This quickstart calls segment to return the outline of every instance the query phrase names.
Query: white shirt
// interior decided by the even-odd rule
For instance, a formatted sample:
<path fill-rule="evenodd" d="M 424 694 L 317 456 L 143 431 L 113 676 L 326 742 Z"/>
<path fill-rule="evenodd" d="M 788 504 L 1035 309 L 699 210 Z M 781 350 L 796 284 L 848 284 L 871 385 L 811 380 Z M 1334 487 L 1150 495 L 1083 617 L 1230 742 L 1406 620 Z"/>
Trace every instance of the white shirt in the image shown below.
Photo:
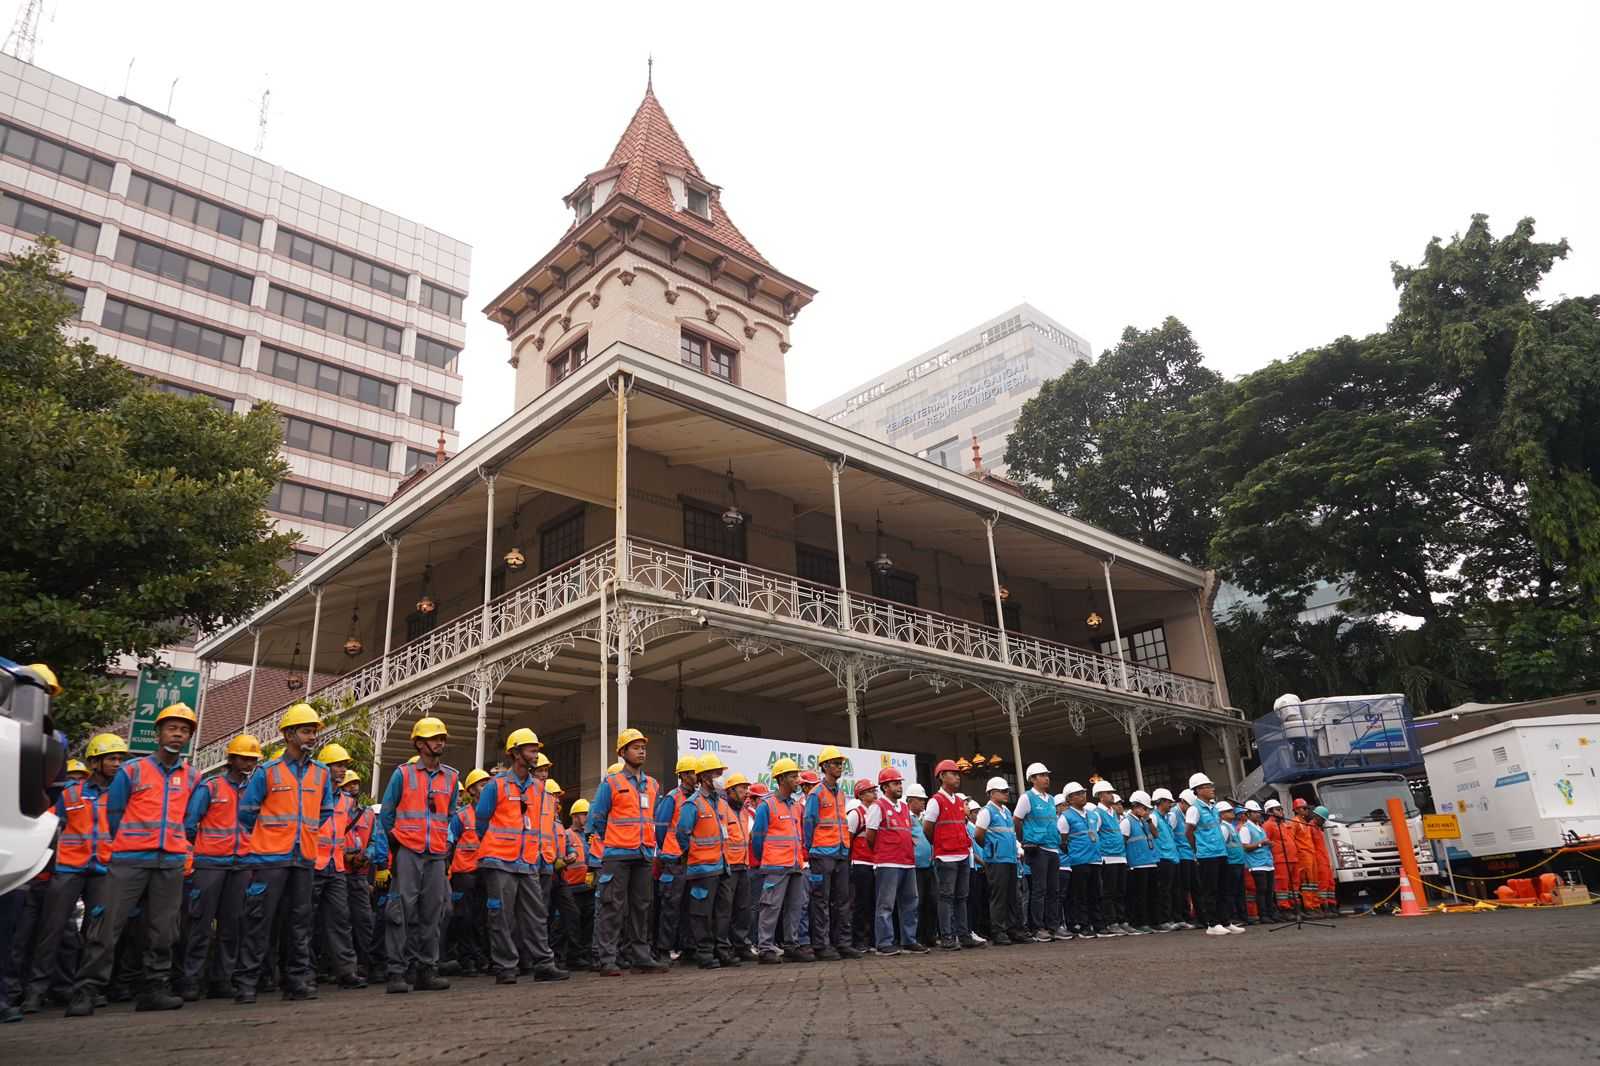
<path fill-rule="evenodd" d="M 992 807 L 987 804 L 978 812 L 975 824 L 977 828 L 981 828 L 987 831 L 990 827 L 992 823 Z M 1008 825 L 1002 828 L 1010 828 Z"/>
<path fill-rule="evenodd" d="M 1198 805 L 1191 804 L 1184 816 L 1185 823 L 1190 826 L 1199 826 L 1199 809 Z"/>
<path fill-rule="evenodd" d="M 931 825 L 937 823 L 939 804 L 944 803 L 950 804 L 962 810 L 963 821 L 965 819 L 964 802 L 940 788 L 929 800 L 922 816 L 922 821 Z M 972 851 L 970 840 L 967 847 L 960 854 L 942 854 L 935 851 L 935 860 L 949 862 L 969 861 Z M 934 835 L 930 830 L 928 836 L 931 844 Z"/>
<path fill-rule="evenodd" d="M 870 830 L 881 830 L 883 821 L 883 809 L 876 803 L 866 807 L 866 814 L 865 829 Z M 877 862 L 877 867 L 909 869 L 915 864 Z M 905 807 L 904 801 L 896 801 L 888 800 L 885 796 L 886 801 L 897 814 Z"/>

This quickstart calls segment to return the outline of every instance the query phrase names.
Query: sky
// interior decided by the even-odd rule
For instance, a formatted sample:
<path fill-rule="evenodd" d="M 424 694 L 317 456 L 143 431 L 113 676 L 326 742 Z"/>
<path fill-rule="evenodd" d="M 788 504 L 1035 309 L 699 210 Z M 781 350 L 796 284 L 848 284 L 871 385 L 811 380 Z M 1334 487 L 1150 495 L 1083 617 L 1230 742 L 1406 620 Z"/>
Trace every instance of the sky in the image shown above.
<path fill-rule="evenodd" d="M 245 151 L 254 148 L 261 91 L 272 91 L 264 158 L 473 245 L 461 428 L 464 445 L 512 413 L 505 332 L 477 310 L 553 246 L 571 220 L 560 198 L 604 163 L 642 96 L 652 53 L 656 94 L 736 223 L 777 269 L 820 290 L 795 323 L 788 360 L 789 403 L 808 409 L 1025 300 L 1105 349 L 1130 325 L 1147 328 L 1174 314 L 1190 326 L 1212 366 L 1230 377 L 1339 337 L 1379 330 L 1395 309 L 1389 263 L 1418 261 L 1429 238 L 1459 232 L 1481 211 L 1499 234 L 1531 215 L 1542 239 L 1569 238 L 1574 252 L 1547 280 L 1544 295 L 1600 293 L 1600 63 L 1600 4 L 1128 4 L 594 4 L 214 3 L 48 0 L 34 62 L 84 85 L 170 111 L 180 124 Z"/>

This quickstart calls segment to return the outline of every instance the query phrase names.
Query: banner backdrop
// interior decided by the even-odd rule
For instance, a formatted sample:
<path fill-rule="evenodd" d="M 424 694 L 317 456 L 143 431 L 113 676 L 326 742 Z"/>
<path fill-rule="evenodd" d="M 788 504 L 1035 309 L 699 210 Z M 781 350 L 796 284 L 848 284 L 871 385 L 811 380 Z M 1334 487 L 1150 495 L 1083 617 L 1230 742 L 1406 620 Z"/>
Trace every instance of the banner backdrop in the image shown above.
<path fill-rule="evenodd" d="M 742 773 L 752 782 L 759 781 L 771 787 L 770 768 L 779 758 L 792 758 L 803 769 L 817 769 L 817 755 L 825 745 L 793 741 L 686 730 L 678 730 L 678 755 L 717 754 L 729 767 L 729 773 Z M 899 770 L 908 784 L 916 780 L 914 756 L 906 753 L 840 747 L 846 758 L 846 767 L 842 780 L 843 787 L 852 790 L 857 777 L 867 777 L 875 782 L 878 772 L 891 765 Z"/>

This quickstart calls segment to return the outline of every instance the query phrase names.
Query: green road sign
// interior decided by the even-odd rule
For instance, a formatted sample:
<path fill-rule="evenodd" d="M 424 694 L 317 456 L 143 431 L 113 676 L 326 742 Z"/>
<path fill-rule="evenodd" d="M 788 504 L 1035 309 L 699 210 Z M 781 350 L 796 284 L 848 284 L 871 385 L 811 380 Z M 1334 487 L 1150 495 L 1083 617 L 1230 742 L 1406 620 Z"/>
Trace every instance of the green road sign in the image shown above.
<path fill-rule="evenodd" d="M 140 671 L 129 745 L 133 754 L 151 754 L 156 748 L 155 719 L 160 710 L 176 702 L 183 702 L 193 709 L 197 707 L 200 689 L 200 674 L 195 671 L 143 667 Z M 196 738 L 191 740 L 188 754 L 192 754 Z"/>

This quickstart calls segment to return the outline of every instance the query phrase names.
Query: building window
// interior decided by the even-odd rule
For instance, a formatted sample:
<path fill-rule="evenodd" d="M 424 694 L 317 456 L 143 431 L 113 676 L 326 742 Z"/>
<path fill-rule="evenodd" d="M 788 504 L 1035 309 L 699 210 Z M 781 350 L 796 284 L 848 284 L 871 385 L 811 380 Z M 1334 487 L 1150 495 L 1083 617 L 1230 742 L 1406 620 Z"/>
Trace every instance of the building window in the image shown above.
<path fill-rule="evenodd" d="M 1008 633 L 1021 633 L 1021 616 L 1020 605 L 1013 601 L 1007 600 L 1003 606 L 1005 627 Z M 982 597 L 982 604 L 985 624 L 992 627 L 997 626 L 993 597 L 992 595 Z"/>
<path fill-rule="evenodd" d="M 460 353 L 459 349 L 419 333 L 416 337 L 415 358 L 419 361 L 443 369 L 453 371 Z"/>
<path fill-rule="evenodd" d="M 401 351 L 401 328 L 330 304 L 319 299 L 282 289 L 275 282 L 268 291 L 267 308 L 270 312 L 325 332 L 397 354 Z"/>
<path fill-rule="evenodd" d="M 62 298 L 71 303 L 75 311 L 73 318 L 81 319 L 82 313 L 86 299 L 87 293 L 86 289 L 75 285 L 64 284 L 59 287 Z"/>
<path fill-rule="evenodd" d="M 275 378 L 358 402 L 372 405 L 391 411 L 395 410 L 397 387 L 392 383 L 263 343 L 258 363 L 259 368 Z"/>
<path fill-rule="evenodd" d="M 1122 646 L 1128 662 L 1164 669 L 1171 669 L 1164 627 L 1160 624 L 1154 624 L 1123 634 Z M 1113 656 L 1117 655 L 1117 642 L 1115 637 L 1098 641 L 1098 650 L 1103 654 Z"/>
<path fill-rule="evenodd" d="M 958 469 L 960 462 L 961 441 L 959 437 L 952 437 L 946 440 L 919 451 L 918 456 L 950 469 Z"/>
<path fill-rule="evenodd" d="M 231 208 L 193 195 L 154 179 L 136 173 L 131 176 L 128 198 L 130 202 L 233 239 L 253 248 L 260 245 L 262 225 L 260 221 Z"/>
<path fill-rule="evenodd" d="M 18 198 L 10 192 L 0 193 L 0 225 L 33 235 L 53 237 L 64 246 L 86 253 L 94 253 L 100 229 L 98 224 L 81 219 L 56 209 Z"/>
<path fill-rule="evenodd" d="M 587 191 L 574 201 L 574 208 L 577 222 L 581 223 L 591 216 L 593 208 L 593 191 Z"/>
<path fill-rule="evenodd" d="M 586 333 L 550 359 L 548 365 L 548 384 L 553 385 L 569 376 L 588 361 L 589 357 Z"/>
<path fill-rule="evenodd" d="M 162 379 L 137 374 L 151 390 L 187 399 L 192 398 L 201 398 L 210 402 L 221 411 L 231 413 L 236 406 L 233 399 L 194 389 Z"/>
<path fill-rule="evenodd" d="M 869 566 L 872 585 L 872 594 L 877 597 L 914 607 L 918 604 L 917 589 L 918 576 L 912 573 L 896 569 L 883 573 Z"/>
<path fill-rule="evenodd" d="M 557 518 L 540 529 L 540 573 L 546 572 L 579 556 L 584 551 L 584 510 L 580 508 L 569 515 Z"/>
<path fill-rule="evenodd" d="M 290 516 L 306 518 L 348 528 L 356 527 L 383 508 L 382 502 L 284 480 L 275 487 L 267 506 L 270 511 Z"/>
<path fill-rule="evenodd" d="M 280 226 L 277 232 L 274 250 L 280 255 L 403 300 L 406 296 L 407 272 L 385 266 Z"/>
<path fill-rule="evenodd" d="M 709 191 L 689 183 L 686 187 L 687 211 L 709 221 L 711 217 Z"/>
<path fill-rule="evenodd" d="M 408 447 L 406 452 L 405 473 L 410 474 L 420 467 L 426 466 L 431 468 L 437 461 L 437 456 L 435 452 L 422 450 Z"/>
<path fill-rule="evenodd" d="M 747 522 L 731 528 L 721 520 L 721 511 L 685 502 L 683 506 L 684 546 L 691 551 L 742 562 L 747 560 Z"/>
<path fill-rule="evenodd" d="M 295 548 L 289 555 L 279 560 L 278 566 L 291 576 L 298 574 L 317 557 L 318 553 Z"/>
<path fill-rule="evenodd" d="M 419 301 L 421 305 L 457 321 L 462 321 L 464 316 L 464 296 L 425 280 L 421 282 Z"/>
<path fill-rule="evenodd" d="M 796 543 L 796 576 L 806 581 L 838 588 L 840 576 L 836 552 L 803 544 Z"/>
<path fill-rule="evenodd" d="M 109 191 L 114 164 L 56 141 L 0 121 L 0 152 L 20 161 L 103 191 Z"/>
<path fill-rule="evenodd" d="M 457 403 L 413 389 L 411 400 L 411 416 L 429 423 L 449 428 L 454 428 Z"/>
<path fill-rule="evenodd" d="M 158 276 L 175 283 L 204 291 L 220 298 L 248 306 L 251 299 L 254 277 L 138 237 L 123 234 L 118 237 L 115 259 L 118 263 L 144 273 Z"/>
<path fill-rule="evenodd" d="M 682 365 L 737 385 L 737 354 L 734 349 L 688 331 L 682 331 L 680 335 L 680 361 Z"/>
<path fill-rule="evenodd" d="M 326 426 L 293 416 L 284 416 L 284 441 L 289 447 L 384 471 L 388 471 L 390 443 Z"/>
<path fill-rule="evenodd" d="M 243 338 L 115 298 L 107 297 L 100 327 L 106 330 L 130 336 L 215 361 L 237 366 L 241 363 Z"/>

